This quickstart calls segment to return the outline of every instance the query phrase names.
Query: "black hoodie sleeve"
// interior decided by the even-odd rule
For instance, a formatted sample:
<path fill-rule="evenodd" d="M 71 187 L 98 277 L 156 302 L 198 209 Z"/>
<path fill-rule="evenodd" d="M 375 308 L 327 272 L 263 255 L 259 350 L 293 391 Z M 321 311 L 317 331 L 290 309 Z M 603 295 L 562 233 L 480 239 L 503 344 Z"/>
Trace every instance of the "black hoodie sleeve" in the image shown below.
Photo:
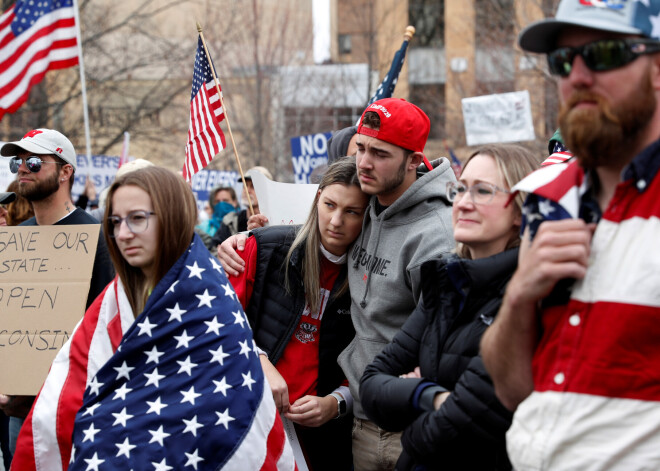
<path fill-rule="evenodd" d="M 470 436 L 480 441 L 485 441 L 493 443 L 502 441 L 505 433 L 511 423 L 512 413 L 502 406 L 495 396 L 493 384 L 485 369 L 481 357 L 477 356 L 471 360 L 466 370 L 461 376 L 454 390 L 438 410 L 421 414 L 405 430 L 402 437 L 402 443 L 405 450 L 416 460 L 427 461 L 431 455 L 439 457 L 450 455 L 457 440 L 465 441 Z"/>
<path fill-rule="evenodd" d="M 399 375 L 411 372 L 419 365 L 419 343 L 427 323 L 426 317 L 419 306 L 409 318 L 394 338 L 366 369 L 360 383 L 360 397 L 362 405 L 368 417 L 381 427 L 391 431 L 400 431 L 411 423 L 421 413 L 412 406 L 413 396 L 416 388 L 424 379 L 399 378 Z"/>

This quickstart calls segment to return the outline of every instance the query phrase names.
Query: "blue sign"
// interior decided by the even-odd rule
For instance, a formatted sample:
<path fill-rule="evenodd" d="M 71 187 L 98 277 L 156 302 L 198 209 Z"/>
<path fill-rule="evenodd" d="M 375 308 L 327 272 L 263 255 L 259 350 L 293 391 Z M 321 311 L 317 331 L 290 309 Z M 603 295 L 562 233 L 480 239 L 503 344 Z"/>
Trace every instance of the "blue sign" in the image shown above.
<path fill-rule="evenodd" d="M 208 200 L 210 192 L 217 187 L 231 187 L 235 189 L 240 198 L 242 187 L 237 181 L 239 177 L 239 173 L 235 171 L 205 170 L 201 170 L 193 176 L 191 186 L 197 202 L 198 210 L 203 212 L 204 205 Z"/>
<path fill-rule="evenodd" d="M 327 165 L 328 158 L 327 147 L 327 143 L 332 134 L 331 132 L 327 132 L 291 138 L 292 159 L 295 179 L 295 183 L 310 183 L 310 176 L 315 168 L 322 165 Z"/>

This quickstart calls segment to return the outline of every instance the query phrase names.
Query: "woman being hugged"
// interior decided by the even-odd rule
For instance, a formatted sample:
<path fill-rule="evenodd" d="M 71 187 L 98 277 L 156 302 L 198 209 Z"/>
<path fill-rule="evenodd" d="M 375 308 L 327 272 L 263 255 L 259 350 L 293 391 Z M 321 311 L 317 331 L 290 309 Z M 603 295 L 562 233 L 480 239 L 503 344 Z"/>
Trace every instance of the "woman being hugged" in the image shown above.
<path fill-rule="evenodd" d="M 192 230 L 196 221 L 196 206 L 190 187 L 177 175 L 160 167 L 149 167 L 119 176 L 109 189 L 103 230 L 117 276 L 94 302 L 55 359 L 48 376 L 19 437 L 14 469 L 84 470 L 95 469 L 220 469 L 230 458 L 244 464 L 245 469 L 276 469 L 278 465 L 291 470 L 295 464 L 253 345 L 252 333 L 232 289 L 221 269 Z M 281 445 L 276 451 L 266 447 L 266 437 Z"/>
<path fill-rule="evenodd" d="M 345 158 L 330 165 L 322 178 L 309 217 L 302 227 L 280 226 L 255 229 L 240 254 L 245 262 L 245 270 L 239 275 L 230 279 L 245 310 L 254 332 L 256 344 L 262 350 L 261 363 L 272 389 L 276 405 L 285 417 L 296 423 L 296 430 L 309 465 L 314 471 L 351 469 L 351 418 L 345 415 L 351 408 L 352 401 L 344 375 L 337 363 L 337 357 L 354 336 L 350 313 L 350 299 L 346 277 L 347 249 L 360 233 L 367 197 L 359 188 L 354 158 Z"/>
<path fill-rule="evenodd" d="M 448 184 L 447 195 L 453 203 L 452 221 L 457 248 L 455 254 L 425 263 L 422 269 L 422 300 L 395 338 L 366 370 L 360 384 L 362 404 L 370 418 L 387 430 L 404 432 L 402 438 L 403 451 L 397 464 L 397 470 L 468 469 L 491 470 L 510 469 L 505 447 L 505 433 L 510 424 L 511 414 L 498 401 L 479 354 L 479 340 L 498 311 L 505 288 L 517 265 L 523 195 L 518 193 L 512 201 L 509 188 L 538 167 L 538 160 L 526 149 L 513 145 L 491 145 L 475 151 L 465 163 L 458 182 Z"/>

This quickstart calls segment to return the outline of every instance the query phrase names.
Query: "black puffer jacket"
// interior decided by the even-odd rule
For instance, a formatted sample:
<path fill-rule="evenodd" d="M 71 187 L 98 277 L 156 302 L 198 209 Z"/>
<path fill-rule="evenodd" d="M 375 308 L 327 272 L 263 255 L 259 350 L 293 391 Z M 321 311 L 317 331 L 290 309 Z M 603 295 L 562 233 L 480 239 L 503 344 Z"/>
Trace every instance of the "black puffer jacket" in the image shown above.
<path fill-rule="evenodd" d="M 513 249 L 484 259 L 466 260 L 454 256 L 425 263 L 422 269 L 422 301 L 393 340 L 366 370 L 360 385 L 361 400 L 368 416 L 380 426 L 391 431 L 405 430 L 402 437 L 403 451 L 396 469 L 415 469 L 416 464 L 428 469 L 453 470 L 457 469 L 496 470 L 511 468 L 505 449 L 505 433 L 511 422 L 512 415 L 496 398 L 493 386 L 479 355 L 479 342 L 485 330 L 498 312 L 505 287 L 516 268 L 518 249 Z M 438 411 L 422 412 L 413 406 L 415 391 L 423 381 L 430 381 L 452 392 Z M 423 379 L 402 379 L 397 376 L 411 371 L 419 365 Z"/>
<path fill-rule="evenodd" d="M 276 366 L 299 323 L 306 304 L 301 272 L 304 253 L 303 247 L 296 249 L 292 255 L 288 272 L 290 293 L 285 290 L 286 256 L 300 226 L 274 226 L 252 231 L 257 241 L 257 264 L 252 294 L 245 311 L 252 328 L 256 344 L 266 352 L 271 362 Z M 347 290 L 338 297 L 337 292 L 346 279 L 347 270 L 345 265 L 335 282 L 323 314 L 319 335 L 319 372 L 305 371 L 300 374 L 318 374 L 317 392 L 318 396 L 325 396 L 341 385 L 346 378 L 337 362 L 338 355 L 350 342 L 355 334 L 350 315 L 350 295 Z M 348 470 L 352 467 L 351 434 L 352 416 L 348 415 L 340 419 L 332 420 L 317 428 L 296 427 L 299 438 L 302 442 L 314 471 L 333 470 Z"/>

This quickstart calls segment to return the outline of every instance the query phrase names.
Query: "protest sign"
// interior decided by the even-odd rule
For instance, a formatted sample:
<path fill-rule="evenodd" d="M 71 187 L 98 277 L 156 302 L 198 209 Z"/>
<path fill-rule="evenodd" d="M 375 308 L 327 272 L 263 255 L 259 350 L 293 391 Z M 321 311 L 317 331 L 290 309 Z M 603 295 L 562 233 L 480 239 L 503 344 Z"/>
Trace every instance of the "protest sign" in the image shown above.
<path fill-rule="evenodd" d="M 0 231 L 0 393 L 19 395 L 35 395 L 43 383 L 55 355 L 70 337 L 73 329 L 84 314 L 99 233 L 100 225 L 92 225 L 3 227 Z"/>
<path fill-rule="evenodd" d="M 467 144 L 471 146 L 490 143 L 512 142 L 534 140 L 535 136 L 532 118 L 530 100 L 528 91 L 516 92 L 475 97 L 462 99 L 462 105 Z"/>
<path fill-rule="evenodd" d="M 239 173 L 235 171 L 201 170 L 192 177 L 191 186 L 197 202 L 198 211 L 203 211 L 204 207 L 204 203 L 208 201 L 210 192 L 215 188 L 220 186 L 225 187 L 233 187 L 240 196 L 242 187 L 237 181 L 239 177 Z"/>
<path fill-rule="evenodd" d="M 292 225 L 303 224 L 307 218 L 318 188 L 318 184 L 294 184 L 277 182 L 270 180 L 260 172 L 254 172 L 252 179 L 259 204 L 259 211 L 268 217 L 270 225 Z"/>
<path fill-rule="evenodd" d="M 322 165 L 327 165 L 328 158 L 327 147 L 327 141 L 332 136 L 332 132 L 307 135 L 291 138 L 292 159 L 295 179 L 295 183 L 310 183 L 310 176 L 315 168 Z"/>
<path fill-rule="evenodd" d="M 94 155 L 90 156 L 90 161 L 86 160 L 88 156 L 77 154 L 77 168 L 75 174 L 74 184 L 72 188 L 72 195 L 74 202 L 84 190 L 84 186 L 87 178 L 90 178 L 94 184 L 98 196 L 104 188 L 109 186 L 114 180 L 118 167 L 120 158 L 118 156 L 98 155 Z"/>

